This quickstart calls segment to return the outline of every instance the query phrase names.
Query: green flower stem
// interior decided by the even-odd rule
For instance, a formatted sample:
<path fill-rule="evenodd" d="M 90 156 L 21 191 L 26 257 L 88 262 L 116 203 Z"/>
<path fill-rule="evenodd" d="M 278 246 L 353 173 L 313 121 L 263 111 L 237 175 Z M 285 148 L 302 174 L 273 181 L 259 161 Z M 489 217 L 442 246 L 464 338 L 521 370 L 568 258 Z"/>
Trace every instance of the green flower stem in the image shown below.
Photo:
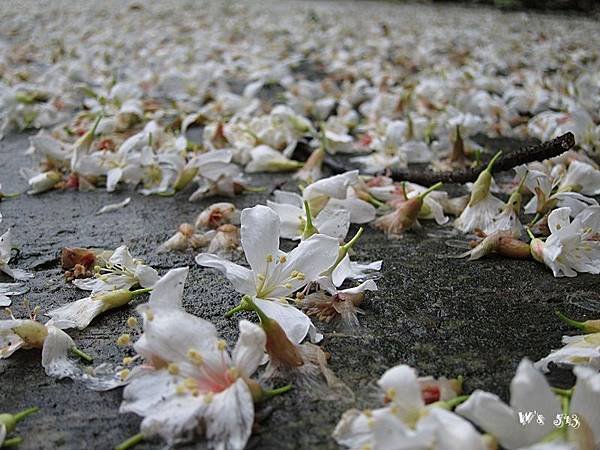
<path fill-rule="evenodd" d="M 440 188 L 443 184 L 442 182 L 438 182 L 419 194 L 419 196 L 422 200 L 424 198 L 433 191 Z"/>
<path fill-rule="evenodd" d="M 312 221 L 312 216 L 310 206 L 308 201 L 304 201 L 304 207 L 306 215 L 306 221 L 303 233 L 302 235 L 303 239 L 307 239 L 314 234 L 318 233 L 318 229 L 314 225 Z"/>
<path fill-rule="evenodd" d="M 551 388 L 554 393 L 562 397 L 565 397 L 570 398 L 573 394 L 573 390 L 571 389 L 567 389 L 555 388 L 553 387 Z"/>
<path fill-rule="evenodd" d="M 265 325 L 271 322 L 272 319 L 269 318 L 253 301 L 249 296 L 245 296 L 246 304 L 249 309 L 250 310 L 254 311 L 258 316 L 262 324 Z"/>
<path fill-rule="evenodd" d="M 242 299 L 239 305 L 229 310 L 225 313 L 225 317 L 229 318 L 230 317 L 239 312 L 248 311 L 252 311 L 253 309 L 251 304 L 251 300 L 249 296 L 245 295 Z"/>
<path fill-rule="evenodd" d="M 265 390 L 263 391 L 263 395 L 267 398 L 272 398 L 272 397 L 286 393 L 293 389 L 293 385 L 289 384 L 275 389 L 269 390 Z"/>
<path fill-rule="evenodd" d="M 266 187 L 262 186 L 256 187 L 251 187 L 245 186 L 243 189 L 244 191 L 254 193 L 261 193 L 266 191 Z"/>
<path fill-rule="evenodd" d="M 491 173 L 494 163 L 499 159 L 502 154 L 502 151 L 498 151 L 492 158 L 489 162 L 485 170 Z"/>
<path fill-rule="evenodd" d="M 37 407 L 30 407 L 13 415 L 15 422 L 19 422 L 27 417 L 32 414 L 39 412 L 39 408 Z"/>
<path fill-rule="evenodd" d="M 406 188 L 406 181 L 404 181 L 401 183 L 402 189 L 402 193 L 405 200 L 408 200 L 408 196 Z"/>
<path fill-rule="evenodd" d="M 323 273 L 325 275 L 331 274 L 344 258 L 348 252 L 361 236 L 364 230 L 364 227 L 360 227 L 358 231 L 350 241 L 340 247 L 338 257 L 335 262 L 328 270 Z"/>
<path fill-rule="evenodd" d="M 11 194 L 4 193 L 0 193 L 0 200 L 7 198 L 8 199 L 19 197 L 20 193 L 9 193 Z"/>
<path fill-rule="evenodd" d="M 519 183 L 515 192 L 520 193 L 527 178 L 529 173 L 529 171 L 527 170 L 521 179 Z"/>
<path fill-rule="evenodd" d="M 93 358 L 88 354 L 84 352 L 75 346 L 74 346 L 70 348 L 70 351 L 75 354 L 75 355 L 88 362 L 92 362 Z"/>
<path fill-rule="evenodd" d="M 528 225 L 528 227 L 530 227 L 536 224 L 542 217 L 541 217 L 540 213 L 536 213 L 536 214 L 532 220 Z"/>
<path fill-rule="evenodd" d="M 17 436 L 9 439 L 4 440 L 4 441 L 1 446 L 2 448 L 18 446 L 19 445 L 23 442 L 22 438 Z"/>
<path fill-rule="evenodd" d="M 371 194 L 369 193 L 367 198 L 368 199 L 366 200 L 374 206 L 380 208 L 387 208 L 388 206 L 386 203 L 381 201 Z"/>
<path fill-rule="evenodd" d="M 585 330 L 585 324 L 582 322 L 576 321 L 567 317 L 559 311 L 555 309 L 555 314 L 563 321 L 569 325 L 570 325 L 581 330 Z"/>
<path fill-rule="evenodd" d="M 364 227 L 360 227 L 359 229 L 352 239 L 347 243 L 340 247 L 347 253 L 347 252 L 358 240 L 361 236 L 364 230 Z"/>
<path fill-rule="evenodd" d="M 469 395 L 462 395 L 464 396 L 459 396 L 444 402 L 449 408 L 449 409 L 453 409 L 461 404 L 466 401 L 469 397 Z"/>
<path fill-rule="evenodd" d="M 99 113 L 97 117 L 91 130 L 91 135 L 94 136 L 96 132 L 98 126 L 100 122 L 103 117 L 103 113 Z"/>
<path fill-rule="evenodd" d="M 135 296 L 147 293 L 152 291 L 154 289 L 152 288 L 141 288 L 143 289 L 139 289 L 131 291 L 131 295 Z"/>
<path fill-rule="evenodd" d="M 534 235 L 528 225 L 527 227 L 525 227 L 527 233 L 531 240 L 532 240 L 536 239 Z"/>
<path fill-rule="evenodd" d="M 140 443 L 144 440 L 144 435 L 140 433 L 137 434 L 127 439 L 115 447 L 115 450 L 126 450 L 131 448 Z"/>

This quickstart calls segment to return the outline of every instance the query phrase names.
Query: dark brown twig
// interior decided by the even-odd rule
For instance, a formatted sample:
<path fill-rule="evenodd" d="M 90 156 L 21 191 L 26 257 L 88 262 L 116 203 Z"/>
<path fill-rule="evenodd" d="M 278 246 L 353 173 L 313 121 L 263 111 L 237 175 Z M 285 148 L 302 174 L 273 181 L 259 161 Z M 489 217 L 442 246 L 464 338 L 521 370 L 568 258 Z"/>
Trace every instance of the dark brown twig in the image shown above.
<path fill-rule="evenodd" d="M 575 139 L 573 133 L 569 132 L 554 139 L 537 145 L 526 147 L 503 155 L 497 160 L 492 169 L 493 172 L 499 172 L 509 170 L 520 165 L 535 161 L 540 161 L 558 156 L 572 148 L 575 144 Z M 485 169 L 485 165 L 475 169 L 467 169 L 452 171 L 443 171 L 437 172 L 430 170 L 421 170 L 417 171 L 409 169 L 401 169 L 392 171 L 391 177 L 397 181 L 408 181 L 424 185 L 430 185 L 438 182 L 451 183 L 461 183 L 474 182 L 482 171 Z"/>
<path fill-rule="evenodd" d="M 572 148 L 575 144 L 575 139 L 573 133 L 569 132 L 552 140 L 536 145 L 530 146 L 502 155 L 493 166 L 493 172 L 499 172 L 509 170 L 517 166 L 534 161 L 540 161 L 558 156 Z M 438 182 L 451 183 L 461 183 L 474 182 L 486 166 L 482 166 L 476 169 L 467 169 L 451 171 L 434 171 L 427 169 L 400 169 L 392 171 L 391 177 L 397 181 L 408 181 L 428 186 Z M 323 161 L 335 175 L 352 169 L 327 155 Z M 301 149 L 301 158 L 308 151 L 307 147 Z"/>

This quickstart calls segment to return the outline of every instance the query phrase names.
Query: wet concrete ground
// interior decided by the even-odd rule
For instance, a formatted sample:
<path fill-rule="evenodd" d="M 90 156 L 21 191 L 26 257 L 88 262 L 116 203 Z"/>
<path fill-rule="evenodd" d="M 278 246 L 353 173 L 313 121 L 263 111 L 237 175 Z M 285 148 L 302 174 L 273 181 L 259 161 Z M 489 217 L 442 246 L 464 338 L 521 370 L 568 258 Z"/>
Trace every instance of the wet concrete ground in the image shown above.
<path fill-rule="evenodd" d="M 445 257 L 460 250 L 445 246 L 442 227 L 429 224 L 420 231 L 407 233 L 402 240 L 389 241 L 380 233 L 368 228 L 356 248 L 356 261 L 384 260 L 378 291 L 368 296 L 361 321 L 363 328 L 359 334 L 336 333 L 335 327 L 318 324 L 325 333 L 324 348 L 331 353 L 330 368 L 356 392 L 356 403 L 317 400 L 299 389 L 256 408 L 265 418 L 249 443 L 249 448 L 272 449 L 322 449 L 337 448 L 330 435 L 342 412 L 352 406 L 376 406 L 371 399 L 373 382 L 389 367 L 402 362 L 416 367 L 422 375 L 464 376 L 467 393 L 479 387 L 507 397 L 509 382 L 522 356 L 537 360 L 559 345 L 562 334 L 575 334 L 552 314 L 557 307 L 575 318 L 592 318 L 600 303 L 600 276 L 581 275 L 573 279 L 555 279 L 545 267 L 533 261 L 515 261 L 492 257 L 474 263 Z M 187 201 L 188 191 L 173 197 L 145 197 L 124 189 L 112 194 L 100 190 L 91 193 L 53 192 L 3 201 L 0 207 L 4 217 L 0 231 L 12 227 L 21 250 L 15 266 L 33 271 L 36 277 L 28 283 L 29 293 L 13 298 L 13 313 L 24 316 L 23 299 L 46 310 L 86 296 L 83 292 L 65 282 L 59 264 L 58 253 L 63 246 L 114 248 L 127 243 L 134 256 L 141 257 L 163 274 L 171 267 L 191 266 L 183 302 L 188 311 L 213 322 L 230 344 L 237 337 L 237 320 L 224 319 L 224 312 L 237 304 L 239 296 L 219 273 L 194 265 L 194 253 L 156 254 L 156 247 L 173 233 L 179 223 L 193 220 L 199 212 L 219 197 L 192 204 Z M 20 449 L 107 449 L 138 432 L 140 417 L 117 414 L 122 390 L 97 393 L 69 380 L 58 381 L 45 376 L 38 351 L 18 351 L 8 360 L 0 361 L 0 410 L 14 411 L 35 405 L 42 410 L 19 425 L 18 432 L 25 440 Z M 94 356 L 96 362 L 121 360 L 127 353 L 114 342 L 126 329 L 125 320 L 134 313 L 134 304 L 98 317 L 88 329 L 71 333 L 80 348 Z M 32 163 L 23 153 L 28 146 L 27 135 L 10 135 L 0 142 L 0 178 L 4 192 L 26 191 L 26 182 L 17 175 L 18 169 Z M 266 201 L 268 193 L 239 196 L 233 200 L 239 209 Z M 116 212 L 100 216 L 95 214 L 101 206 L 122 200 L 131 195 L 131 205 Z M 557 386 L 567 386 L 571 381 L 568 371 L 554 371 L 550 377 Z M 287 175 L 254 177 L 255 184 L 269 185 L 289 179 Z M 140 444 L 139 449 L 161 448 L 159 442 Z M 200 443 L 186 448 L 204 448 Z M 3 274 L 0 281 L 10 281 Z"/>

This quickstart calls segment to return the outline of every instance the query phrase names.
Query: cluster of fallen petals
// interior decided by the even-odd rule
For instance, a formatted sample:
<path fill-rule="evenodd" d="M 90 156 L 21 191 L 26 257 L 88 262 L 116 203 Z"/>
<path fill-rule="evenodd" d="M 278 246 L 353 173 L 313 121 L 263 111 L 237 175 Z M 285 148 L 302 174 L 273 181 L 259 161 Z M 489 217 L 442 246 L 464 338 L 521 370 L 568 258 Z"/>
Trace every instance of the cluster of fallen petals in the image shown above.
<path fill-rule="evenodd" d="M 339 444 L 352 449 L 466 449 L 481 450 L 503 448 L 510 450 L 525 449 L 546 450 L 595 449 L 600 443 L 600 426 L 597 406 L 600 401 L 600 373 L 587 367 L 576 367 L 574 371 L 577 381 L 572 389 L 553 389 L 542 374 L 525 358 L 519 365 L 510 386 L 510 403 L 506 404 L 497 395 L 477 389 L 469 395 L 461 395 L 460 380 L 418 378 L 415 370 L 405 365 L 396 366 L 385 372 L 378 382 L 383 394 L 384 407 L 361 411 L 354 409 L 345 412 L 332 435 Z M 527 411 L 534 411 L 535 417 L 528 416 Z"/>
<path fill-rule="evenodd" d="M 120 412 L 142 416 L 139 433 L 118 447 L 123 450 L 157 436 L 169 446 L 200 440 L 215 449 L 244 449 L 256 422 L 254 404 L 296 388 L 319 400 L 353 402 L 354 392 L 330 369 L 326 339 L 319 329 L 325 322 L 338 332 L 360 335 L 364 300 L 378 301 L 376 279 L 386 274 L 381 262 L 360 259 L 363 232 L 372 228 L 390 240 L 421 236 L 420 227 L 434 228 L 449 246 L 468 250 L 451 256 L 475 261 L 490 255 L 536 261 L 558 278 L 600 273 L 600 114 L 600 63 L 597 24 L 584 22 L 576 30 L 566 20 L 553 35 L 525 15 L 507 19 L 490 11 L 482 24 L 466 23 L 459 8 L 442 21 L 426 6 L 416 14 L 402 14 L 384 5 L 372 4 L 367 28 L 361 4 L 328 9 L 316 4 L 296 6 L 299 13 L 290 15 L 287 4 L 205 2 L 193 8 L 155 3 L 106 3 L 118 13 L 101 14 L 106 5 L 84 6 L 53 1 L 45 18 L 23 27 L 20 13 L 2 14 L 1 33 L 14 39 L 0 42 L 0 136 L 28 130 L 30 166 L 21 168 L 31 196 L 60 195 L 60 191 L 129 191 L 133 196 L 100 208 L 96 214 L 110 214 L 136 200 L 136 196 L 185 197 L 191 202 L 216 201 L 162 237 L 156 253 L 193 252 L 197 266 L 218 271 L 238 294 L 239 305 L 223 305 L 228 318 L 244 311 L 256 320 L 240 320 L 238 339 L 231 349 L 213 323 L 185 311 L 182 299 L 189 268 L 172 268 L 162 275 L 124 245 L 114 249 L 63 248 L 61 260 L 66 282 L 86 293 L 55 308 L 26 307 L 30 317 L 0 319 L 0 359 L 19 351 L 38 348 L 46 375 L 74 380 L 98 391 L 124 386 Z M 379 381 L 381 403 L 374 409 L 346 411 L 332 435 L 341 446 L 357 449 L 473 449 L 588 450 L 600 448 L 600 324 L 597 319 L 580 322 L 557 314 L 585 334 L 564 337 L 564 346 L 534 364 L 524 358 L 510 386 L 510 405 L 485 391 L 463 394 L 461 379 L 422 377 L 405 364 L 388 369 Z M 70 337 L 67 330 L 92 328 L 97 317 L 135 304 L 140 317 L 126 320 L 131 332 L 122 334 L 116 342 L 130 353 L 122 361 L 95 362 Z M 504 152 L 492 152 L 482 137 L 545 141 L 572 132 L 577 146 L 555 158 L 532 162 L 494 176 L 494 166 Z M 9 228 L 0 237 L 0 268 L 11 280 L 0 284 L 0 307 L 11 307 L 11 297 L 25 294 L 33 274 L 19 268 L 18 248 Z M 438 182 L 425 186 L 394 178 L 397 169 L 425 170 L 482 169 L 475 182 L 450 187 Z M 0 447 L 18 444 L 21 438 L 10 434 L 34 408 L 13 414 L 0 414 Z M 572 368 L 577 379 L 573 389 L 552 389 L 543 374 L 551 364 Z M 538 426 L 522 426 L 520 413 L 535 410 L 547 420 Z M 274 188 L 268 176 L 282 172 L 290 175 Z M 563 417 L 576 418 L 578 425 L 554 422 Z M 0 201 L 10 201 L 19 193 L 2 193 Z M 134 13 L 144 26 L 128 21 Z"/>

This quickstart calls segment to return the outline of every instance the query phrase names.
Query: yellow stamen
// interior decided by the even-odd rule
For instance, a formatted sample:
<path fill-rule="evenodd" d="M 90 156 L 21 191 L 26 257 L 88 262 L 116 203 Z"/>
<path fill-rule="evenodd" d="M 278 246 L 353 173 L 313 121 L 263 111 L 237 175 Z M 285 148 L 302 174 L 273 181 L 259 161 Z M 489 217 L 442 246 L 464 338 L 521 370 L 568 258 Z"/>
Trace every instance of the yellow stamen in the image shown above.
<path fill-rule="evenodd" d="M 198 365 L 202 365 L 204 361 L 202 356 L 197 350 L 193 349 L 189 349 L 187 353 L 187 357 L 195 364 Z"/>
<path fill-rule="evenodd" d="M 118 346 L 125 346 L 129 344 L 131 340 L 131 339 L 130 335 L 125 333 L 125 334 L 120 335 L 116 342 Z"/>

